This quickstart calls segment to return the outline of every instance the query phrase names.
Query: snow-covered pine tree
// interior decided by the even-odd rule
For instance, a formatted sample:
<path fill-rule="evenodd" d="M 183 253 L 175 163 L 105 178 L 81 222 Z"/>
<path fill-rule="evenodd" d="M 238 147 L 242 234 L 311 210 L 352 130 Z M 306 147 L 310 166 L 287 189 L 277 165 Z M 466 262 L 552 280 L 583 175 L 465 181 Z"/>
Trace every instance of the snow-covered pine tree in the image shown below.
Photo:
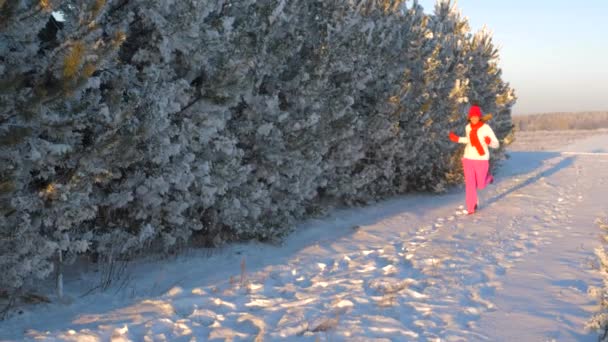
<path fill-rule="evenodd" d="M 424 83 L 427 87 L 428 97 L 423 105 L 423 116 L 420 125 L 423 134 L 429 135 L 429 140 L 417 154 L 423 156 L 428 159 L 422 178 L 419 182 L 425 189 L 438 191 L 442 190 L 449 184 L 460 179 L 461 169 L 460 153 L 445 153 L 446 150 L 462 150 L 461 146 L 455 145 L 445 139 L 445 132 L 454 129 L 462 130 L 466 119 L 466 110 L 470 103 L 467 96 L 469 80 L 466 74 L 469 68 L 466 58 L 466 45 L 471 36 L 467 20 L 463 17 L 452 0 L 441 0 L 436 3 L 434 13 L 429 19 L 429 27 L 436 42 L 430 56 L 425 60 L 424 77 Z"/>
<path fill-rule="evenodd" d="M 429 160 L 422 161 L 429 152 L 423 148 L 429 140 L 423 131 L 425 120 L 424 116 L 428 114 L 427 102 L 430 98 L 429 87 L 425 80 L 426 66 L 438 42 L 429 26 L 429 16 L 424 13 L 424 9 L 416 1 L 406 10 L 404 19 L 407 23 L 407 30 L 404 37 L 407 43 L 402 53 L 407 60 L 399 95 L 394 99 L 398 101 L 398 112 L 399 120 L 397 125 L 399 145 L 395 153 L 395 166 L 394 187 L 397 194 L 424 187 L 419 178 Z M 417 155 L 421 150 L 423 158 L 419 160 Z"/>
<path fill-rule="evenodd" d="M 47 276 L 59 251 L 66 260 L 80 252 L 95 254 L 102 260 L 116 260 L 150 247 L 167 250 L 188 242 L 193 232 L 200 243 L 212 246 L 236 239 L 274 239 L 288 232 L 296 220 L 324 211 L 331 202 L 359 203 L 414 189 L 440 190 L 448 177 L 455 147 L 443 140 L 470 96 L 468 79 L 475 78 L 474 91 L 483 100 L 496 99 L 497 135 L 503 138 L 509 131 L 512 90 L 500 79 L 500 73 L 487 73 L 496 56 L 484 52 L 488 46 L 471 40 L 467 27 L 451 6 L 440 7 L 435 15 L 425 15 L 417 2 L 368 0 L 348 1 L 244 0 L 239 2 L 202 0 L 92 1 L 81 7 L 65 2 L 57 9 L 51 1 L 1 2 L 0 82 L 0 195 L 0 288 L 19 288 L 26 280 Z M 49 20 L 51 9 L 63 10 L 66 20 L 62 24 Z M 462 45 L 471 47 L 463 58 Z"/>
<path fill-rule="evenodd" d="M 331 31 L 327 47 L 331 75 L 325 93 L 329 95 L 327 112 L 324 116 L 329 128 L 323 138 L 329 146 L 325 158 L 326 164 L 322 189 L 323 195 L 347 202 L 367 201 L 376 197 L 378 190 L 385 192 L 388 188 L 384 183 L 393 171 L 391 154 L 395 151 L 396 136 L 392 128 L 397 120 L 394 115 L 397 106 L 388 100 L 397 94 L 403 77 L 404 59 L 400 53 L 400 47 L 408 43 L 403 36 L 405 30 L 401 2 L 361 1 L 351 6 L 345 5 L 343 10 L 336 12 L 330 23 Z"/>
<path fill-rule="evenodd" d="M 52 261 L 57 259 L 58 253 L 65 253 L 67 257 L 88 249 L 92 233 L 82 224 L 97 217 L 96 203 L 89 198 L 94 176 L 102 172 L 90 161 L 101 157 L 92 153 L 97 145 L 91 142 L 105 137 L 95 137 L 95 128 L 107 123 L 108 112 L 99 90 L 100 73 L 110 65 L 124 38 L 120 19 L 112 11 L 112 5 L 101 1 L 80 1 L 72 19 L 64 24 L 55 20 L 51 12 L 60 8 L 57 1 L 24 0 L 0 2 L 0 112 L 0 200 L 2 204 L 0 211 L 0 289 L 15 289 L 21 287 L 26 280 L 46 277 L 52 270 Z M 71 4 L 64 4 L 67 11 Z"/>
<path fill-rule="evenodd" d="M 248 168 L 247 181 L 242 187 L 232 187 L 222 200 L 220 219 L 235 230 L 239 236 L 250 238 L 273 239 L 285 233 L 293 225 L 294 219 L 306 216 L 308 207 L 303 204 L 317 197 L 317 184 L 322 171 L 321 164 L 324 149 L 321 126 L 325 99 L 322 90 L 327 78 L 326 25 L 332 13 L 324 1 L 269 1 L 258 5 L 257 10 L 268 15 L 257 15 L 255 20 L 246 21 L 246 32 L 255 32 L 256 41 L 247 46 L 247 54 L 252 57 L 253 66 L 247 92 L 227 125 L 238 141 Z"/>
<path fill-rule="evenodd" d="M 215 245 L 228 239 L 257 237 L 267 239 L 284 232 L 295 216 L 304 214 L 303 198 L 313 198 L 315 187 L 309 185 L 315 177 L 315 153 L 313 128 L 316 124 L 313 97 L 317 97 L 315 67 L 324 64 L 317 60 L 320 46 L 307 37 L 315 37 L 315 16 L 324 14 L 315 8 L 323 2 L 245 1 L 236 3 L 185 1 L 168 8 L 164 1 L 151 1 L 145 8 L 134 6 L 130 8 L 137 20 L 125 45 L 130 52 L 124 55 L 124 63 L 134 66 L 142 85 L 148 86 L 137 95 L 151 106 L 146 113 L 146 133 L 142 162 L 135 172 L 126 175 L 127 182 L 116 184 L 117 193 L 134 193 L 129 206 L 135 209 L 137 220 L 149 223 L 153 232 L 163 237 L 165 249 L 180 241 L 185 242 L 192 231 L 197 231 L 206 244 Z M 103 241 L 114 241 L 114 237 L 107 235 Z"/>

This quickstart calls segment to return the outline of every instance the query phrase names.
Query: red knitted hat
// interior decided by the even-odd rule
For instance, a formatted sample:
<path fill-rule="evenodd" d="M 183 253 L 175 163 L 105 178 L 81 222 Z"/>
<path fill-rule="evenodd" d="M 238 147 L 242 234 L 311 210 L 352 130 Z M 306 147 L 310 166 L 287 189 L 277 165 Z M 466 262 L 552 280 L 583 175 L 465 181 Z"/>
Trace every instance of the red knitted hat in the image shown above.
<path fill-rule="evenodd" d="M 472 105 L 470 108 L 468 115 L 469 118 L 476 116 L 480 118 L 482 117 L 482 112 L 480 107 L 476 105 Z"/>

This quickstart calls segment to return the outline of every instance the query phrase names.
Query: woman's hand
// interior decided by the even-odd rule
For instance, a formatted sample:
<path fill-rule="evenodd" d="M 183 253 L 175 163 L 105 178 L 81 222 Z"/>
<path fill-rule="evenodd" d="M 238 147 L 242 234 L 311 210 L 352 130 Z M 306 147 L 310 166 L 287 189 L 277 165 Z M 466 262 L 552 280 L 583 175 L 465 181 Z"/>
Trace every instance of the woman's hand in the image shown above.
<path fill-rule="evenodd" d="M 449 135 L 449 139 L 454 142 L 457 143 L 459 142 L 459 136 L 457 136 L 454 132 L 450 132 Z"/>

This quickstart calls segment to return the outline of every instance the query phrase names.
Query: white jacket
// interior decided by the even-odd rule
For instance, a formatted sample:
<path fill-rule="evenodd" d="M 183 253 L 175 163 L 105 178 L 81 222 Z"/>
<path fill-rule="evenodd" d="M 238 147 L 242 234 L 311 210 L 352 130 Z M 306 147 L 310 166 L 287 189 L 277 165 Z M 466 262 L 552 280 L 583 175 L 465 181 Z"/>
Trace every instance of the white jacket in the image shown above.
<path fill-rule="evenodd" d="M 460 137 L 458 142 L 466 145 L 463 158 L 467 159 L 476 160 L 489 160 L 489 151 L 488 146 L 495 149 L 499 147 L 499 142 L 493 131 L 489 125 L 484 123 L 477 131 L 478 138 L 485 152 L 485 155 L 480 155 L 475 147 L 471 144 L 470 139 L 470 135 L 472 129 L 470 123 L 466 127 L 466 137 Z M 489 145 L 485 143 L 485 137 L 489 137 L 491 141 Z"/>

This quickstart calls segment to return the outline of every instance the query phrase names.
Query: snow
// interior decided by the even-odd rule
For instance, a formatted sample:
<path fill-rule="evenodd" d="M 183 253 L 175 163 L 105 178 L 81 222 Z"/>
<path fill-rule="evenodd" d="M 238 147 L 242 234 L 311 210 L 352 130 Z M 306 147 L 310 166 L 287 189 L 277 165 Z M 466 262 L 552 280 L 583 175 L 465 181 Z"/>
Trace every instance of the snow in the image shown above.
<path fill-rule="evenodd" d="M 128 281 L 102 292 L 79 297 L 94 285 L 95 272 L 67 275 L 64 291 L 67 301 L 28 308 L 0 323 L 0 340 L 131 341 L 205 341 L 209 340 L 262 341 L 300 340 L 305 341 L 386 341 L 390 340 L 451 341 L 474 340 L 503 341 L 595 341 L 598 334 L 584 330 L 584 324 L 599 307 L 586 291 L 601 284 L 600 276 L 591 266 L 595 261 L 594 249 L 601 245 L 595 220 L 606 215 L 605 194 L 608 190 L 608 133 L 572 141 L 564 147 L 558 143 L 563 140 L 558 134 L 542 148 L 537 150 L 538 140 L 527 149 L 520 143 L 496 175 L 496 182 L 481 193 L 480 211 L 470 216 L 460 215 L 464 199 L 463 188 L 457 188 L 444 195 L 407 195 L 366 207 L 334 211 L 330 216 L 305 222 L 280 246 L 252 243 L 232 245 L 217 251 L 189 251 L 169 260 L 140 262 L 130 265 Z"/>

